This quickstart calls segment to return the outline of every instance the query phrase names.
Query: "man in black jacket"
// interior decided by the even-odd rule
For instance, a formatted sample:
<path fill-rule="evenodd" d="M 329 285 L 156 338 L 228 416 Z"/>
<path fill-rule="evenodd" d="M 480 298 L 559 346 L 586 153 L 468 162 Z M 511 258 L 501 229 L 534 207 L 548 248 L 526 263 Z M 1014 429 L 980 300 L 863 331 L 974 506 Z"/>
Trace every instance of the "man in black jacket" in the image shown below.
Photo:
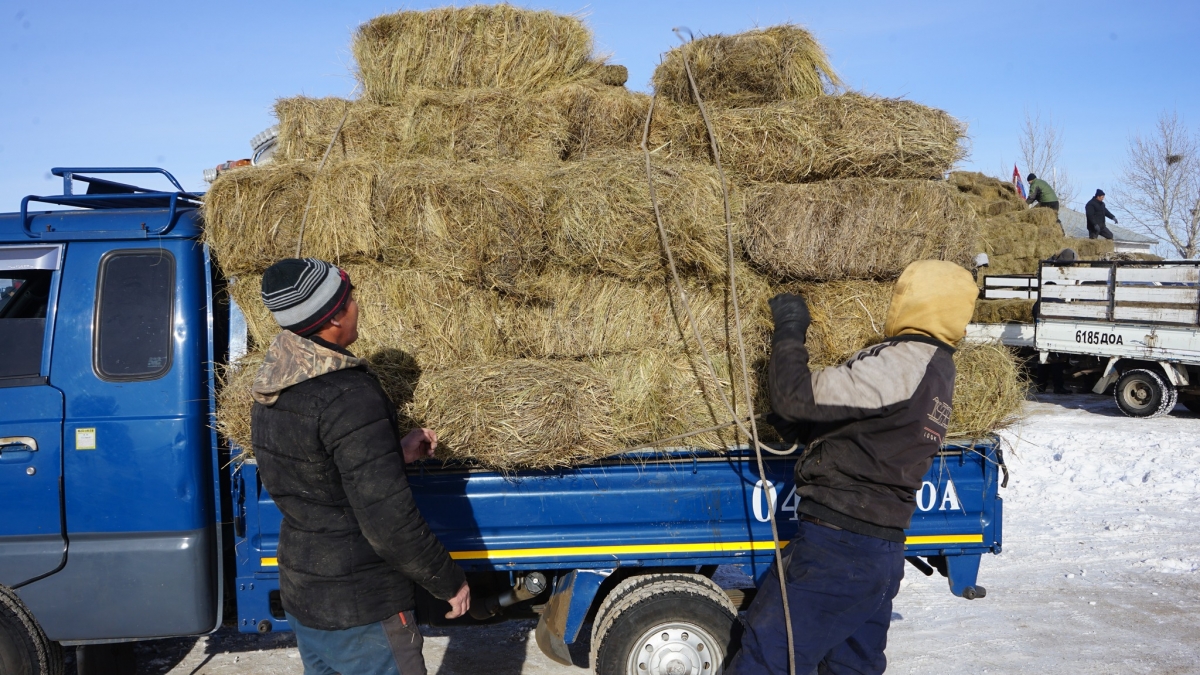
<path fill-rule="evenodd" d="M 1105 194 L 1102 190 L 1097 189 L 1094 197 L 1085 205 L 1085 212 L 1089 239 L 1095 239 L 1101 237 L 1112 240 L 1114 235 L 1107 227 L 1105 218 L 1113 219 L 1114 225 L 1118 222 L 1116 217 L 1104 205 Z"/>
<path fill-rule="evenodd" d="M 776 296 L 770 303 L 775 323 L 769 374 L 769 390 L 774 422 L 786 440 L 807 443 L 796 469 L 799 531 L 786 550 L 785 583 L 792 618 L 796 674 L 883 674 L 886 664 L 884 653 L 892 603 L 903 577 L 905 532 L 915 508 L 915 494 L 943 440 L 951 416 L 955 374 L 953 346 L 964 336 L 978 291 L 970 272 L 947 261 L 920 261 L 910 264 L 898 280 L 890 304 L 882 342 L 861 351 L 839 366 L 811 371 L 806 343 L 809 314 L 803 297 L 787 294 Z M 773 570 L 750 607 L 740 650 L 726 672 L 730 674 L 788 673 L 787 641 L 779 581 Z"/>
<path fill-rule="evenodd" d="M 469 609 L 469 591 L 463 570 L 453 562 L 418 511 L 407 481 L 404 464 L 432 454 L 437 436 L 428 429 L 415 429 L 401 439 L 394 406 L 365 362 L 345 349 L 357 339 L 358 308 L 347 273 L 330 264 L 316 259 L 285 259 L 267 269 L 262 282 L 262 298 L 284 330 L 273 340 L 253 385 L 252 442 L 261 478 L 283 515 L 278 552 L 282 606 L 296 635 L 306 675 L 424 675 L 423 641 L 415 623 L 414 581 L 452 606 L 447 618 L 459 617 Z"/>

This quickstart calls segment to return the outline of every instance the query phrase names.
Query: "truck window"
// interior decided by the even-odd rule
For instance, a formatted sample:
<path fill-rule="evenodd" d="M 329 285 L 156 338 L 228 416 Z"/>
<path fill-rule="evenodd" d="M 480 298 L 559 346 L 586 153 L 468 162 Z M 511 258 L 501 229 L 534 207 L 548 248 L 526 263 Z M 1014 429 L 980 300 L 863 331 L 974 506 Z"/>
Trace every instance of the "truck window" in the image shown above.
<path fill-rule="evenodd" d="M 45 334 L 45 321 L 52 275 L 52 270 L 2 271 L 0 278 L 0 387 L 18 385 L 25 378 L 40 376 Z"/>
<path fill-rule="evenodd" d="M 172 349 L 171 333 L 176 265 L 170 252 L 158 249 L 130 251 L 115 251 L 105 256 L 101 263 L 97 288 L 94 361 L 94 368 L 102 379 L 114 381 L 148 380 L 160 377 L 170 369 Z"/>

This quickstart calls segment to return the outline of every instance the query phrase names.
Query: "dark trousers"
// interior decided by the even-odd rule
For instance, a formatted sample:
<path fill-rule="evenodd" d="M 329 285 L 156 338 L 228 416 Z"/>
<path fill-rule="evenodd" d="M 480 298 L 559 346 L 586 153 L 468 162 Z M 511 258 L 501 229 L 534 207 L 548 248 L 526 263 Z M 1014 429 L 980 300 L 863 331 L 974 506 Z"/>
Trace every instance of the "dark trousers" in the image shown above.
<path fill-rule="evenodd" d="M 1101 223 L 1097 230 L 1093 225 L 1088 224 L 1089 239 L 1098 239 L 1096 238 L 1101 237 L 1112 240 L 1114 237 L 1113 233 L 1108 228 L 1106 223 Z"/>
<path fill-rule="evenodd" d="M 834 675 L 872 675 L 883 673 L 886 667 L 884 652 L 892 611 L 892 603 L 904 574 L 904 544 L 801 521 L 798 533 L 787 549 L 786 583 L 793 628 L 797 675 L 825 674 Z M 741 649 L 732 660 L 726 675 L 788 674 L 787 640 L 779 582 L 774 567 L 751 605 L 745 621 Z"/>
<path fill-rule="evenodd" d="M 426 675 L 427 671 L 422 654 L 423 638 L 418 630 L 414 611 L 407 611 L 380 622 L 342 630 L 321 630 L 305 627 L 293 615 L 285 615 L 295 634 L 306 675 Z"/>

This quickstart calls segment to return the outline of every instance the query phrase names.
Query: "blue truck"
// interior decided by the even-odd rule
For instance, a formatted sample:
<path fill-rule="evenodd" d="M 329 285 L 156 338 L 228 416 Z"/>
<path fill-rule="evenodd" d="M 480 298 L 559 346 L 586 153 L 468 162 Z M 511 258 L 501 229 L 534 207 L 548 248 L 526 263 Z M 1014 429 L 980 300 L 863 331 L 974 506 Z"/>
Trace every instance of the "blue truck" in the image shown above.
<path fill-rule="evenodd" d="M 64 168 L 51 171 L 63 180 L 62 195 L 26 197 L 16 213 L 0 214 L 0 558 L 0 673 L 50 675 L 63 671 L 63 646 L 75 646 L 79 675 L 127 670 L 132 641 L 207 634 L 227 625 L 252 634 L 289 630 L 279 599 L 276 555 L 281 516 L 248 459 L 215 432 L 216 369 L 246 350 L 239 309 L 228 300 L 225 280 L 202 242 L 201 195 L 186 192 L 165 170 L 149 168 Z M 597 673 L 718 673 L 728 651 L 734 622 L 771 566 L 775 552 L 769 522 L 773 511 L 784 543 L 796 530 L 793 457 L 768 456 L 761 476 L 753 453 L 743 448 L 719 454 L 685 448 L 623 455 L 576 468 L 504 475 L 469 465 L 425 462 L 410 469 L 412 489 L 433 530 L 468 573 L 473 592 L 471 623 L 515 617 L 537 618 L 536 642 L 549 657 L 565 664 L 584 661 L 576 646 L 592 639 L 587 661 Z M 1003 458 L 994 439 L 944 446 L 924 481 L 907 541 L 907 557 L 920 571 L 946 575 L 952 593 L 971 600 L 986 593 L 976 580 L 982 555 L 1001 551 Z M 118 182 L 109 174 L 161 174 L 175 189 L 155 190 Z M 443 622 L 444 604 L 421 594 L 417 613 L 422 621 Z M 712 581 L 719 568 L 725 577 L 746 579 L 742 589 Z"/>

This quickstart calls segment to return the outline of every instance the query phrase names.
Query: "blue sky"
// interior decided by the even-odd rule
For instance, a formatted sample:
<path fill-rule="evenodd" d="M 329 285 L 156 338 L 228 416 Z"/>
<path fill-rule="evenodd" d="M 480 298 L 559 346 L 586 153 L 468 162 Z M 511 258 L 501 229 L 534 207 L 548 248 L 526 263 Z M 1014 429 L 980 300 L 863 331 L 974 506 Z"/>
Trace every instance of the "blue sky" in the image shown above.
<path fill-rule="evenodd" d="M 994 174 L 1011 171 L 1024 110 L 1050 114 L 1065 130 L 1064 162 L 1085 198 L 1097 187 L 1114 188 L 1131 132 L 1149 130 L 1162 110 L 1176 110 L 1193 129 L 1200 130 L 1200 2 L 1046 2 L 1040 3 L 902 2 L 622 2 L 546 2 L 515 4 L 584 15 L 596 34 L 597 48 L 630 69 L 630 87 L 644 90 L 661 53 L 677 43 L 670 29 L 683 24 L 697 33 L 728 33 L 789 21 L 808 26 L 826 47 L 835 68 L 852 88 L 941 107 L 970 125 L 971 155 L 962 167 Z M 0 211 L 17 210 L 22 195 L 55 193 L 62 185 L 47 178 L 50 166 L 155 165 L 169 169 L 190 189 L 203 189 L 202 168 L 249 155 L 248 139 L 274 122 L 270 111 L 275 98 L 296 95 L 349 95 L 354 86 L 349 43 L 356 25 L 382 12 L 430 7 L 438 3 L 212 1 L 195 3 L 106 1 L 101 2 L 0 0 Z"/>

